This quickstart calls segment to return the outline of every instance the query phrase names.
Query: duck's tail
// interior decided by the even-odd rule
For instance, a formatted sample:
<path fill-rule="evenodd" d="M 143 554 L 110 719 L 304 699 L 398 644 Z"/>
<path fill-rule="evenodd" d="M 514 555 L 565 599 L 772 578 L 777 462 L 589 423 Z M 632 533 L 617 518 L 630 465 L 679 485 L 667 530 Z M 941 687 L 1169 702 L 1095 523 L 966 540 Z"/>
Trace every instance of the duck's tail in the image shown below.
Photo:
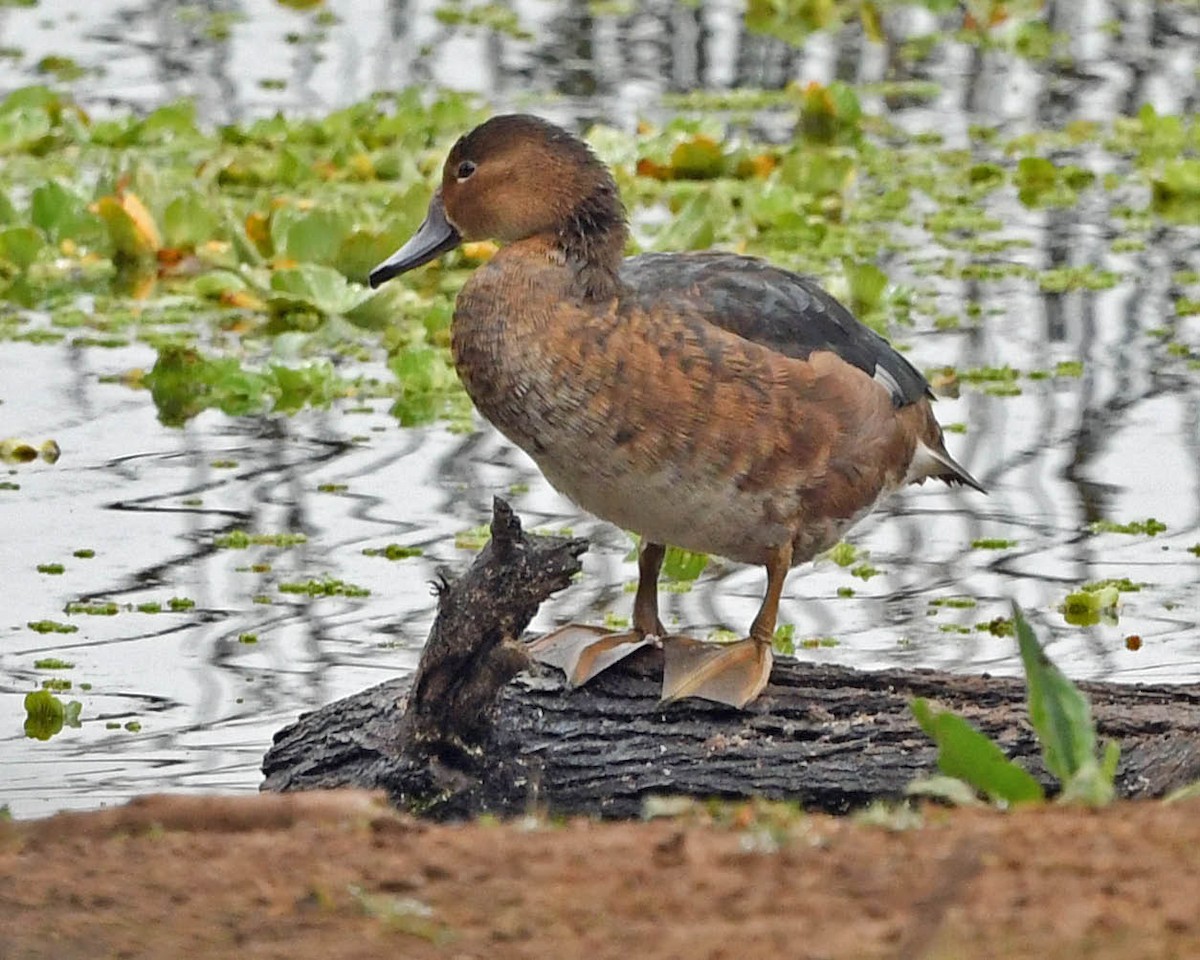
<path fill-rule="evenodd" d="M 934 421 L 932 435 L 925 438 L 918 438 L 916 448 L 906 478 L 908 482 L 922 483 L 927 478 L 938 479 L 950 485 L 968 486 L 982 493 L 987 494 L 987 489 L 950 455 L 944 445 L 941 430 Z"/>

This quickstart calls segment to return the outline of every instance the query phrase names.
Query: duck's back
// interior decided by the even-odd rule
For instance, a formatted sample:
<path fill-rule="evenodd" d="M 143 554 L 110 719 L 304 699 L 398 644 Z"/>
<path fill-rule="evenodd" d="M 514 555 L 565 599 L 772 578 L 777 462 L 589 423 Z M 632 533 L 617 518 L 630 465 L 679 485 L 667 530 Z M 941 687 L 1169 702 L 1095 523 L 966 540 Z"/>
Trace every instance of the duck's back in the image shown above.
<path fill-rule="evenodd" d="M 625 259 L 621 272 L 630 300 L 644 309 L 652 309 L 657 301 L 683 298 L 709 322 L 788 357 L 807 361 L 813 352 L 828 351 L 867 373 L 888 389 L 896 406 L 917 402 L 931 393 L 926 379 L 883 338 L 855 318 L 850 311 L 811 278 L 781 269 L 759 259 L 719 252 L 685 254 L 646 254 Z"/>
<path fill-rule="evenodd" d="M 756 563 L 764 562 L 767 548 L 790 536 L 798 563 L 832 544 L 881 497 L 905 481 L 923 434 L 939 435 L 926 399 L 927 383 L 902 357 L 811 281 L 748 258 L 724 254 L 646 255 L 623 262 L 618 297 L 590 302 L 573 294 L 570 266 L 507 247 L 473 276 L 459 297 L 452 343 L 461 377 L 481 413 L 532 456 L 555 487 L 592 512 L 652 540 Z"/>

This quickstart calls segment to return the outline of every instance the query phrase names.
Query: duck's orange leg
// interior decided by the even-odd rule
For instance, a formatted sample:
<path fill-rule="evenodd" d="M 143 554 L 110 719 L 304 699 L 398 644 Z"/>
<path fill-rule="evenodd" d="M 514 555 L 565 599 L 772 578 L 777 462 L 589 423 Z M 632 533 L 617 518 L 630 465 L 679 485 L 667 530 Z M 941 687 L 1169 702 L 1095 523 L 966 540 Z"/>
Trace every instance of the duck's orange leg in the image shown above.
<path fill-rule="evenodd" d="M 657 581 L 665 553 L 664 545 L 642 541 L 638 551 L 639 580 L 634 602 L 632 630 L 615 633 L 600 627 L 583 624 L 569 624 L 537 639 L 529 645 L 528 651 L 534 659 L 563 670 L 571 687 L 581 686 L 602 672 L 643 647 L 657 642 L 665 632 L 658 615 Z"/>
<path fill-rule="evenodd" d="M 686 637 L 669 637 L 664 639 L 664 661 L 663 702 L 694 697 L 720 702 L 740 709 L 759 695 L 767 684 L 773 663 L 772 644 L 784 582 L 791 565 L 792 547 L 790 542 L 783 546 L 772 549 L 767 562 L 767 586 L 765 598 L 752 624 L 747 638 L 730 644 L 707 643 Z"/>

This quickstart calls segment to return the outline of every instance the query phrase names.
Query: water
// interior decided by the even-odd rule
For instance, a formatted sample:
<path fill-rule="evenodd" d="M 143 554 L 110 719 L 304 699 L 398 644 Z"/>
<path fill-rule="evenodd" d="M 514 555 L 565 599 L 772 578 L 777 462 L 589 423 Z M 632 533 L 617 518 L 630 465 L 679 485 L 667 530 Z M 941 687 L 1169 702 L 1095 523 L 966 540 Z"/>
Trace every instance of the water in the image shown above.
<path fill-rule="evenodd" d="M 534 627 L 628 611 L 635 573 L 625 535 L 582 514 L 547 486 L 529 460 L 481 424 L 473 434 L 399 427 L 383 407 L 236 420 L 210 411 L 177 431 L 160 426 L 148 395 L 100 379 L 154 362 L 149 348 L 111 350 L 5 343 L 0 354 L 0 437 L 54 438 L 65 452 L 60 462 L 10 468 L 20 491 L 0 493 L 5 614 L 0 618 L 0 798 L 18 817 L 110 803 L 147 790 L 253 790 L 271 733 L 308 709 L 413 668 L 434 612 L 429 584 L 442 564 L 459 569 L 470 560 L 454 535 L 487 521 L 492 494 L 508 495 L 527 524 L 591 537 L 584 580 L 543 609 Z M 1186 549 L 1200 542 L 1200 375 L 1153 334 L 1166 324 L 1177 343 L 1200 344 L 1200 318 L 1172 318 L 1176 273 L 1200 267 L 1200 230 L 1162 227 L 1143 251 L 1111 252 L 1120 190 L 1091 205 L 1040 212 L 1000 198 L 989 211 L 1031 244 L 1014 257 L 1036 268 L 1091 265 L 1118 271 L 1123 280 L 1107 291 L 1043 294 L 1024 278 L 984 283 L 921 276 L 914 261 L 885 265 L 893 279 L 934 289 L 949 314 L 975 304 L 987 322 L 950 334 L 917 330 L 905 338 L 917 367 L 1005 365 L 1027 370 L 1082 359 L 1083 377 L 1022 381 L 1022 395 L 1002 398 L 974 390 L 938 402 L 939 419 L 968 425 L 948 445 L 992 491 L 988 497 L 930 487 L 904 492 L 854 534 L 880 574 L 864 582 L 828 561 L 793 573 L 781 614 L 802 641 L 833 636 L 838 644 L 800 650 L 800 656 L 861 666 L 927 666 L 969 671 L 1015 672 L 1013 641 L 973 629 L 1021 601 L 1050 641 L 1052 655 L 1075 678 L 1193 682 L 1200 679 L 1200 560 Z M 51 52 L 103 70 L 73 84 L 90 111 L 141 110 L 189 94 L 213 124 L 276 111 L 318 113 L 409 82 L 483 90 L 498 107 L 530 106 L 566 122 L 603 119 L 627 127 L 640 115 L 665 115 L 662 94 L 702 87 L 778 86 L 790 80 L 929 79 L 940 86 L 933 99 L 866 95 L 864 106 L 908 131 L 935 130 L 959 146 L 974 123 L 1000 127 L 1006 136 L 1087 119 L 1103 121 L 1150 101 L 1162 112 L 1196 111 L 1200 15 L 1194 5 L 1052 4 L 1052 25 L 1070 35 L 1074 67 L 1055 68 L 953 42 L 916 66 L 850 32 L 814 38 L 802 51 L 742 31 L 736 5 L 647 3 L 627 18 L 592 18 L 585 3 L 521 5 L 533 42 L 449 30 L 422 3 L 329 3 L 338 21 L 327 26 L 269 3 L 42 3 L 34 9 L 0 9 L 0 44 L 23 52 L 0 62 L 0 91 L 30 81 L 33 62 Z M 760 602 L 763 573 L 752 569 L 716 564 L 691 593 L 664 593 L 666 620 L 690 627 L 743 629 Z M 69 660 L 84 724 L 43 743 L 24 738 L 22 697 L 49 675 L 32 664 L 48 656 Z M 1066 624 L 1057 607 L 1080 583 L 1114 576 L 1148 584 L 1124 596 L 1119 622 L 1084 629 Z M 58 619 L 68 602 L 95 597 L 133 605 L 190 597 L 191 611 L 69 617 L 79 633 L 40 635 L 26 622 Z M 291 549 L 214 550 L 213 536 L 234 529 L 304 530 L 309 542 Z M 329 575 L 370 590 L 370 596 L 309 601 L 276 591 L 279 583 Z M 1168 526 L 1158 537 L 1086 534 L 1088 522 L 1155 518 Z M 361 552 L 393 542 L 422 547 L 423 556 L 394 563 Z M 784 119 L 767 111 L 753 120 L 763 134 L 785 134 Z M 930 608 L 932 598 L 973 596 L 973 609 Z M 1084 145 L 1080 156 L 1101 173 L 1111 157 Z M 982 537 L 1017 541 L 1005 550 L 969 549 Z M 64 561 L 61 577 L 36 572 L 37 563 Z"/>

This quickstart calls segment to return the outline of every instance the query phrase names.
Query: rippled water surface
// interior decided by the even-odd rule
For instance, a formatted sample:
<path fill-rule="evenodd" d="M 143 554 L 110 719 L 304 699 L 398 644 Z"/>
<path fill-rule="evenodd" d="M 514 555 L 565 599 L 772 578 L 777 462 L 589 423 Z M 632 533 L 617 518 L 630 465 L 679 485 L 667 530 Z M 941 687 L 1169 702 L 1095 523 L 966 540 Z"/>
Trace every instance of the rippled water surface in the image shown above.
<path fill-rule="evenodd" d="M 480 422 L 472 433 L 398 426 L 385 404 L 252 419 L 207 412 L 179 430 L 161 426 L 148 395 L 104 379 L 155 362 L 151 349 L 0 343 L 0 436 L 54 437 L 63 458 L 4 469 L 17 489 L 0 491 L 4 612 L 0 619 L 0 801 L 22 816 L 113 802 L 147 790 L 256 789 L 259 760 L 273 732 L 300 712 L 413 668 L 434 611 L 428 583 L 442 563 L 461 568 L 471 556 L 454 538 L 487 520 L 492 495 L 508 495 L 530 528 L 570 529 L 593 539 L 584 580 L 542 611 L 534 627 L 628 611 L 635 574 L 625 534 L 587 517 L 549 488 L 527 458 Z M 970 388 L 937 404 L 940 420 L 967 426 L 948 443 L 992 495 L 916 487 L 891 501 L 852 536 L 879 574 L 864 581 L 828 560 L 793 573 L 782 612 L 807 657 L 868 667 L 899 665 L 1014 672 L 1013 641 L 975 628 L 1022 602 L 1050 640 L 1052 656 L 1074 677 L 1193 682 L 1200 673 L 1200 508 L 1200 317 L 1174 316 L 1180 276 L 1200 269 L 1200 228 L 1160 224 L 1143 245 L 1114 253 L 1120 191 L 1061 210 L 1026 209 L 1010 191 L 988 201 L 1005 234 L 1028 242 L 1003 256 L 1037 268 L 1089 266 L 1118 273 L 1111 289 L 1046 294 L 1025 278 L 981 282 L 926 275 L 918 258 L 886 265 L 892 281 L 934 288 L 945 313 L 985 318 L 952 334 L 917 327 L 900 333 L 917 367 L 1052 369 L 1061 361 L 1082 361 L 1082 377 L 1023 378 L 1015 397 Z M 1161 112 L 1196 112 L 1200 12 L 1194 4 L 1051 4 L 1053 25 L 1070 36 L 1071 64 L 1057 66 L 951 41 L 915 68 L 852 29 L 793 48 L 743 31 L 737 5 L 647 3 L 630 16 L 592 19 L 584 2 L 519 6 L 532 41 L 450 30 L 417 3 L 332 2 L 329 25 L 264 2 L 206 4 L 41 2 L 36 8 L 0 8 L 0 44 L 21 52 L 0 61 L 0 92 L 30 81 L 32 64 L 48 53 L 67 54 L 93 73 L 72 88 L 89 110 L 121 112 L 191 95 L 212 124 L 272 112 L 319 113 L 407 83 L 438 84 L 482 91 L 497 107 L 528 106 L 570 123 L 598 119 L 629 128 L 640 115 L 664 115 L 663 95 L 697 88 L 778 87 L 790 81 L 928 79 L 937 92 L 923 98 L 864 93 L 864 106 L 907 131 L 938 131 L 952 147 L 977 123 L 1012 134 L 1132 112 L 1147 101 Z M 715 563 L 691 592 L 663 594 L 668 618 L 686 627 L 743 629 L 760 602 L 762 571 Z M 42 743 L 24 737 L 22 697 L 48 675 L 33 666 L 43 656 L 68 660 L 84 723 Z M 1102 578 L 1128 578 L 1146 586 L 1123 596 L 1118 621 L 1085 628 L 1067 624 L 1058 607 L 1074 588 Z M 95 598 L 132 606 L 194 599 L 191 610 L 73 617 L 77 634 L 39 634 L 28 622 L 63 618 L 66 603 Z M 308 542 L 294 548 L 215 549 L 214 536 L 234 529 L 303 530 Z M 370 595 L 310 600 L 277 591 L 279 583 L 326 576 L 364 587 Z M 1088 533 L 1089 523 L 1154 519 L 1167 526 L 1158 536 Z M 361 552 L 395 542 L 422 548 L 422 556 L 393 562 Z M 1083 145 L 1074 158 L 1103 174 L 1108 155 Z M 761 116 L 762 136 L 783 135 L 779 116 Z M 930 606 L 944 597 L 974 597 L 974 608 Z M 61 576 L 36 571 L 49 560 L 65 563 Z M 998 550 L 971 546 L 985 540 L 1009 541 Z"/>

